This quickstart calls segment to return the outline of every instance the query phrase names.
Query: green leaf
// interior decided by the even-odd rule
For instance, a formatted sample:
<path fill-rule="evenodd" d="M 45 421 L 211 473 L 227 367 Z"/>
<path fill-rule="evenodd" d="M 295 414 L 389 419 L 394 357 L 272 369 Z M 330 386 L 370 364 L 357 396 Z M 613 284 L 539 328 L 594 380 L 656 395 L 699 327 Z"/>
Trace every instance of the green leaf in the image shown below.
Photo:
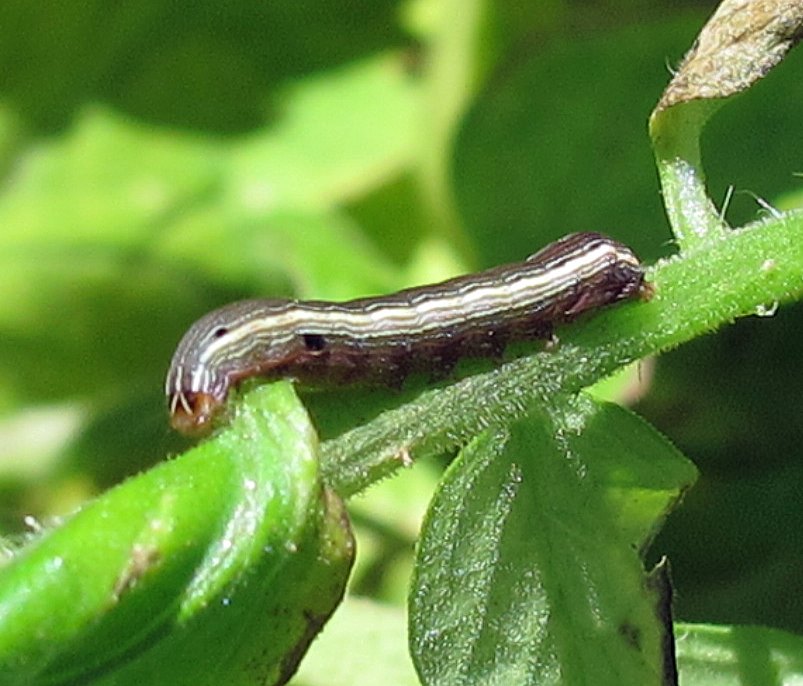
<path fill-rule="evenodd" d="M 803 680 L 803 638 L 786 632 L 768 628 L 748 626 L 719 626 L 677 623 L 676 627 L 678 660 L 683 686 L 776 686 L 780 684 L 796 684 Z"/>
<path fill-rule="evenodd" d="M 583 396 L 570 406 L 555 406 L 550 418 L 532 414 L 506 431 L 490 429 L 464 449 L 449 469 L 424 523 L 410 603 L 411 649 L 419 674 L 425 684 L 581 684 L 664 684 L 665 629 L 660 618 L 660 598 L 645 574 L 639 554 L 658 524 L 696 477 L 696 470 L 667 441 L 634 416 L 613 405 L 600 405 Z"/>
<path fill-rule="evenodd" d="M 239 145 L 233 146 L 223 198 L 259 215 L 278 207 L 331 207 L 359 194 L 396 174 L 411 162 L 419 95 L 417 85 L 405 73 L 403 62 L 397 54 L 378 55 L 317 76 L 311 76 L 281 92 L 282 116 L 260 134 L 245 138 Z"/>
<path fill-rule="evenodd" d="M 292 682 L 292 686 L 373 686 L 384 683 L 394 686 L 418 686 L 419 682 L 406 649 L 406 619 L 404 611 L 400 608 L 382 604 L 365 599 L 352 597 L 346 599 L 313 645 Z"/>
<path fill-rule="evenodd" d="M 188 214 L 176 222 L 158 250 L 169 260 L 189 260 L 203 270 L 207 277 L 221 282 L 240 283 L 255 293 L 276 295 L 289 291 L 301 298 L 316 298 L 342 300 L 379 292 L 393 291 L 399 287 L 401 279 L 388 260 L 371 247 L 348 216 L 336 210 L 317 210 L 306 208 L 277 208 L 268 214 L 258 217 L 224 208 Z"/>
<path fill-rule="evenodd" d="M 654 162 L 643 138 L 644 119 L 666 79 L 665 58 L 677 53 L 677 44 L 696 27 L 691 18 L 599 28 L 600 16 L 584 17 L 587 29 L 579 40 L 573 18 L 562 31 L 556 28 L 549 40 L 524 40 L 475 99 L 456 136 L 452 168 L 454 192 L 463 222 L 486 266 L 519 259 L 566 232 L 592 229 L 608 232 L 626 241 L 646 257 L 660 254 L 660 231 L 666 222 L 655 194 Z"/>
<path fill-rule="evenodd" d="M 325 0 L 270 3 L 246 2 L 235 5 L 192 4 L 179 10 L 164 0 L 107 6 L 100 0 L 90 0 L 74 5 L 32 4 L 22 0 L 10 0 L 0 5 L 0 62 L 4 76 L 3 93 L 25 117 L 28 128 L 65 126 L 85 102 L 108 102 L 132 118 L 214 134 L 231 134 L 261 126 L 271 109 L 276 86 L 305 73 L 315 73 L 397 45 L 401 37 L 393 21 L 398 8 L 392 0 L 356 0 L 334 12 Z"/>
<path fill-rule="evenodd" d="M 426 137 L 422 146 L 418 170 L 421 182 L 422 198 L 436 235 L 450 238 L 453 243 L 461 243 L 465 253 L 471 250 L 460 228 L 460 219 L 455 208 L 449 167 L 454 138 L 457 126 L 470 103 L 481 77 L 481 51 L 477 48 L 483 43 L 481 33 L 491 4 L 485 0 L 449 0 L 437 6 L 436 30 L 432 31 L 429 56 L 425 80 L 426 103 L 430 121 L 422 133 Z"/>
<path fill-rule="evenodd" d="M 0 571 L 0 682 L 7 684 L 62 684 L 92 679 L 99 684 L 281 684 L 290 676 L 306 647 L 341 598 L 353 554 L 350 530 L 339 500 L 323 490 L 317 475 L 317 444 L 309 421 L 287 382 L 257 390 L 227 430 L 179 458 L 128 481 L 85 506 L 62 525 L 26 546 Z"/>

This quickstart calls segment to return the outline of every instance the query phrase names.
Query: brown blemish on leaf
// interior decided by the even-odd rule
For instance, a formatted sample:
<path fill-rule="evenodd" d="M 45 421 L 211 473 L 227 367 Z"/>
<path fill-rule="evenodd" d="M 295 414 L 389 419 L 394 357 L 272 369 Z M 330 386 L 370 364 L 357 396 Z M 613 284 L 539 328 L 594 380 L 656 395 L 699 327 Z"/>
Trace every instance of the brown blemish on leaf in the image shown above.
<path fill-rule="evenodd" d="M 132 548 L 128 562 L 118 577 L 113 588 L 113 599 L 118 603 L 122 596 L 134 588 L 143 576 L 160 562 L 161 554 L 156 547 L 135 544 Z"/>
<path fill-rule="evenodd" d="M 618 632 L 629 646 L 638 651 L 641 651 L 641 631 L 639 627 L 628 622 L 624 622 L 618 626 Z"/>

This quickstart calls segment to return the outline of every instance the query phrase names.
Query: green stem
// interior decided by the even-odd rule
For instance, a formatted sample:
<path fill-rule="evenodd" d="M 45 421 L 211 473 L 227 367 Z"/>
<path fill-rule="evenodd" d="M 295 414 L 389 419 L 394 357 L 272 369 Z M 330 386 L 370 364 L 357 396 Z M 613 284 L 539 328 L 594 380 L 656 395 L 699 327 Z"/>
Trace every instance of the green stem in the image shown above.
<path fill-rule="evenodd" d="M 652 138 L 665 206 L 673 233 L 681 250 L 692 249 L 702 243 L 722 237 L 728 230 L 727 225 L 707 194 L 700 150 L 700 133 L 706 121 L 718 106 L 720 102 L 707 100 L 686 103 L 653 113 L 650 122 L 650 133 Z"/>
<path fill-rule="evenodd" d="M 425 82 L 427 95 L 426 122 L 422 122 L 422 143 L 419 171 L 420 188 L 429 219 L 437 234 L 455 244 L 469 261 L 475 261 L 474 251 L 462 230 L 453 195 L 450 167 L 456 130 L 476 88 L 478 80 L 477 45 L 484 16 L 487 11 L 486 0 L 450 0 L 442 8 L 436 37 L 432 44 Z"/>
<path fill-rule="evenodd" d="M 561 394 L 573 394 L 635 360 L 673 348 L 744 316 L 765 311 L 767 306 L 803 297 L 803 214 L 793 214 L 728 233 L 718 240 L 705 242 L 678 258 L 662 261 L 649 271 L 649 279 L 655 284 L 655 295 L 649 302 L 626 304 L 612 308 L 587 321 L 561 331 L 558 349 L 543 351 L 508 363 L 495 370 L 470 377 L 444 388 L 429 390 L 407 405 L 381 414 L 373 421 L 323 443 L 323 477 L 343 496 L 354 494 L 399 468 L 409 459 L 446 452 L 464 444 L 484 427 L 496 423 L 509 422 L 523 415 L 529 406 Z"/>

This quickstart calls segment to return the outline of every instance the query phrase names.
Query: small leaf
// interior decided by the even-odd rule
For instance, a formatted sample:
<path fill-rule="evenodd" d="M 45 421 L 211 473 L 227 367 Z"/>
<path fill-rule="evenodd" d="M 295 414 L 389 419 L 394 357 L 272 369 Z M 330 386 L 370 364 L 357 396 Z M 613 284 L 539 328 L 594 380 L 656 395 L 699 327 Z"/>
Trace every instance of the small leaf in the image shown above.
<path fill-rule="evenodd" d="M 92 679 L 97 684 L 273 684 L 286 682 L 310 641 L 341 598 L 351 561 L 353 540 L 339 500 L 323 491 L 317 473 L 317 448 L 314 432 L 288 383 L 257 389 L 227 430 L 189 452 L 115 488 L 82 509 L 61 526 L 24 548 L 0 572 L 0 682 L 6 684 L 63 684 Z"/>
<path fill-rule="evenodd" d="M 695 469 L 668 442 L 635 417 L 613 405 L 597 405 L 586 397 L 553 413 L 552 420 L 531 416 L 515 424 L 508 433 L 489 431 L 477 438 L 452 464 L 434 500 L 423 529 L 410 604 L 412 654 L 425 684 L 663 683 L 665 667 L 663 628 L 659 615 L 659 594 L 644 572 L 639 554 L 660 521 L 695 477 Z"/>

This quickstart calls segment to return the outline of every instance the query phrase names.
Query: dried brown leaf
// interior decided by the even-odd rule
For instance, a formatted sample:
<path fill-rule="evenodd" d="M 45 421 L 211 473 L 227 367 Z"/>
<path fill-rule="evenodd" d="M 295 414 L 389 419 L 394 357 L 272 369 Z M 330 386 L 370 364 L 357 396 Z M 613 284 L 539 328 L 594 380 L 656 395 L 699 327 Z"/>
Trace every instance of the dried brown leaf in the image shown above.
<path fill-rule="evenodd" d="M 803 0 L 724 0 L 703 29 L 658 103 L 656 113 L 678 104 L 696 100 L 724 98 L 744 90 L 767 74 L 803 36 Z"/>

